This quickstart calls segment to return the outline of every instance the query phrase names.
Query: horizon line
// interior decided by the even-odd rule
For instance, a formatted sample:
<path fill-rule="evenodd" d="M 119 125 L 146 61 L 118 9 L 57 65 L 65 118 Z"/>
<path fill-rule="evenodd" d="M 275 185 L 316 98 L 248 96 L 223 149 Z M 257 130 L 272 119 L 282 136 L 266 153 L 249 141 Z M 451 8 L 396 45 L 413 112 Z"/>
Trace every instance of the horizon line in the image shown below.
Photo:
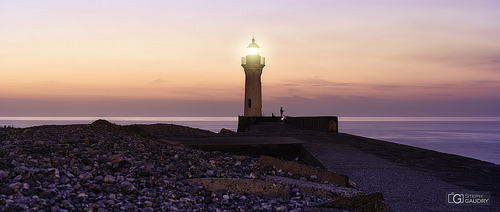
<path fill-rule="evenodd" d="M 0 120 L 17 121 L 25 121 L 29 120 L 36 121 L 65 121 L 69 120 L 78 121 L 88 121 L 102 119 L 116 121 L 237 121 L 239 116 L 0 116 Z M 358 117 L 354 116 L 336 116 L 341 121 L 349 121 L 353 122 L 360 121 L 378 121 L 382 122 L 399 121 L 500 121 L 500 117 L 494 116 L 469 116 L 471 117 L 463 116 L 386 116 L 362 116 Z"/>

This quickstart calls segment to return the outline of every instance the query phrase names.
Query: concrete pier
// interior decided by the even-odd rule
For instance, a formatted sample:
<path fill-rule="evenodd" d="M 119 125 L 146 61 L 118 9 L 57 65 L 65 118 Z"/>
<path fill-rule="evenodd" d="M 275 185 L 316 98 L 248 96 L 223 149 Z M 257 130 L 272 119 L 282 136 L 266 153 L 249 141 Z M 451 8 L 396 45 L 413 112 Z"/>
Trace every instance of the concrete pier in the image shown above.
<path fill-rule="evenodd" d="M 168 138 L 191 146 L 210 145 L 214 148 L 232 145 L 250 146 L 258 144 L 265 149 L 265 144 L 274 145 L 271 155 L 292 150 L 285 148 L 280 149 L 279 145 L 295 144 L 294 148 L 300 148 L 295 154 L 310 163 L 315 162 L 333 172 L 345 175 L 357 185 L 368 193 L 383 192 L 388 211 L 500 211 L 500 166 L 494 164 L 473 159 L 394 143 L 371 139 L 342 133 L 334 133 L 316 130 L 312 130 L 286 123 L 276 122 L 257 122 L 247 127 L 246 132 L 221 135 L 199 139 L 195 138 L 185 139 Z M 491 193 L 491 204 L 486 206 L 468 205 L 455 205 L 447 203 L 447 192 L 484 191 Z M 262 151 L 262 155 L 270 153 Z M 212 138 L 214 143 L 210 144 Z"/>
<path fill-rule="evenodd" d="M 256 125 L 261 123 L 270 122 L 274 122 L 274 123 L 278 122 L 285 123 L 308 129 L 338 133 L 338 117 L 334 116 L 325 116 L 303 117 L 293 117 L 289 116 L 282 119 L 281 117 L 269 117 L 263 116 L 259 117 L 245 116 L 238 116 L 238 127 L 237 132 L 244 132 L 248 131 L 249 127 L 252 125 Z"/>

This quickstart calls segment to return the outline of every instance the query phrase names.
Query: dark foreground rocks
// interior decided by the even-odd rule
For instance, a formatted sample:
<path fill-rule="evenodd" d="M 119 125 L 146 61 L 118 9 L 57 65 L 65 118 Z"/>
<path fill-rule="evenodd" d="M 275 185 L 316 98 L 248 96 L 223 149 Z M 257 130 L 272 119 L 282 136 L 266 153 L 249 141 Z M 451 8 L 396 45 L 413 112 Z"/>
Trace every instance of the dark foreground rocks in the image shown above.
<path fill-rule="evenodd" d="M 206 135 L 210 132 L 174 125 L 153 125 L 145 131 L 140 125 L 122 126 L 115 125 L 103 120 L 99 120 L 89 125 L 44 126 L 21 129 L 17 128 L 0 128 L 0 211 L 42 210 L 47 211 L 245 211 L 310 211 L 319 206 L 339 200 L 364 195 L 359 189 L 342 187 L 320 179 L 314 175 L 297 174 L 272 166 L 259 164 L 258 158 L 226 154 L 219 152 L 207 152 L 164 142 L 155 138 L 154 133 L 178 135 Z M 249 188 L 258 188 L 259 184 L 266 191 L 273 187 L 279 188 L 279 195 L 267 195 L 267 193 L 252 192 Z M 313 192 L 317 190 L 335 195 Z"/>

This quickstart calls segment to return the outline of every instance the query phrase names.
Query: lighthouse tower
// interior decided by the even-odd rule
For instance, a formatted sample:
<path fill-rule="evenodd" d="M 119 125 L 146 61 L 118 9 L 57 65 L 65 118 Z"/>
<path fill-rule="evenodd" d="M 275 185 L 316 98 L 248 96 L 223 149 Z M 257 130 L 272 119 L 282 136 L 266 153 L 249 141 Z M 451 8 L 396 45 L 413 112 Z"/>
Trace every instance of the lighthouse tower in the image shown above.
<path fill-rule="evenodd" d="M 262 116 L 262 101 L 261 80 L 261 76 L 263 68 L 265 65 L 265 58 L 260 56 L 260 47 L 255 43 L 255 39 L 252 37 L 252 43 L 248 45 L 247 50 L 247 55 L 244 57 L 242 57 L 242 66 L 246 75 L 245 80 L 245 89 L 244 112 L 244 116 L 251 117 L 258 117 Z"/>

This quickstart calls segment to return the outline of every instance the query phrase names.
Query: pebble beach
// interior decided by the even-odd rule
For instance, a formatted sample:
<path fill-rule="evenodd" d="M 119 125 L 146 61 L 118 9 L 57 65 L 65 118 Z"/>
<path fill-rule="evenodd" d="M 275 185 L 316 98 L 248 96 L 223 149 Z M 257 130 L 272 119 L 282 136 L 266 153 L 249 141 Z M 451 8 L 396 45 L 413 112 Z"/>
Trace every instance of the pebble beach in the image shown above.
<path fill-rule="evenodd" d="M 225 191 L 209 191 L 201 185 L 188 183 L 187 179 L 209 178 L 263 179 L 270 176 L 283 176 L 298 180 L 326 184 L 314 176 L 297 176 L 272 167 L 263 167 L 258 164 L 258 159 L 247 156 L 233 155 L 216 151 L 207 152 L 164 142 L 155 138 L 141 128 L 132 125 L 126 126 L 115 125 L 103 120 L 99 120 L 87 125 L 56 125 L 25 128 L 15 128 L 7 127 L 0 129 L 0 211 L 303 211 L 308 207 L 312 207 L 332 200 L 326 197 L 303 194 L 299 189 L 290 187 L 289 198 L 271 197 Z M 151 129 L 163 135 L 176 135 L 205 136 L 215 134 L 207 131 L 174 125 L 153 125 Z"/>

